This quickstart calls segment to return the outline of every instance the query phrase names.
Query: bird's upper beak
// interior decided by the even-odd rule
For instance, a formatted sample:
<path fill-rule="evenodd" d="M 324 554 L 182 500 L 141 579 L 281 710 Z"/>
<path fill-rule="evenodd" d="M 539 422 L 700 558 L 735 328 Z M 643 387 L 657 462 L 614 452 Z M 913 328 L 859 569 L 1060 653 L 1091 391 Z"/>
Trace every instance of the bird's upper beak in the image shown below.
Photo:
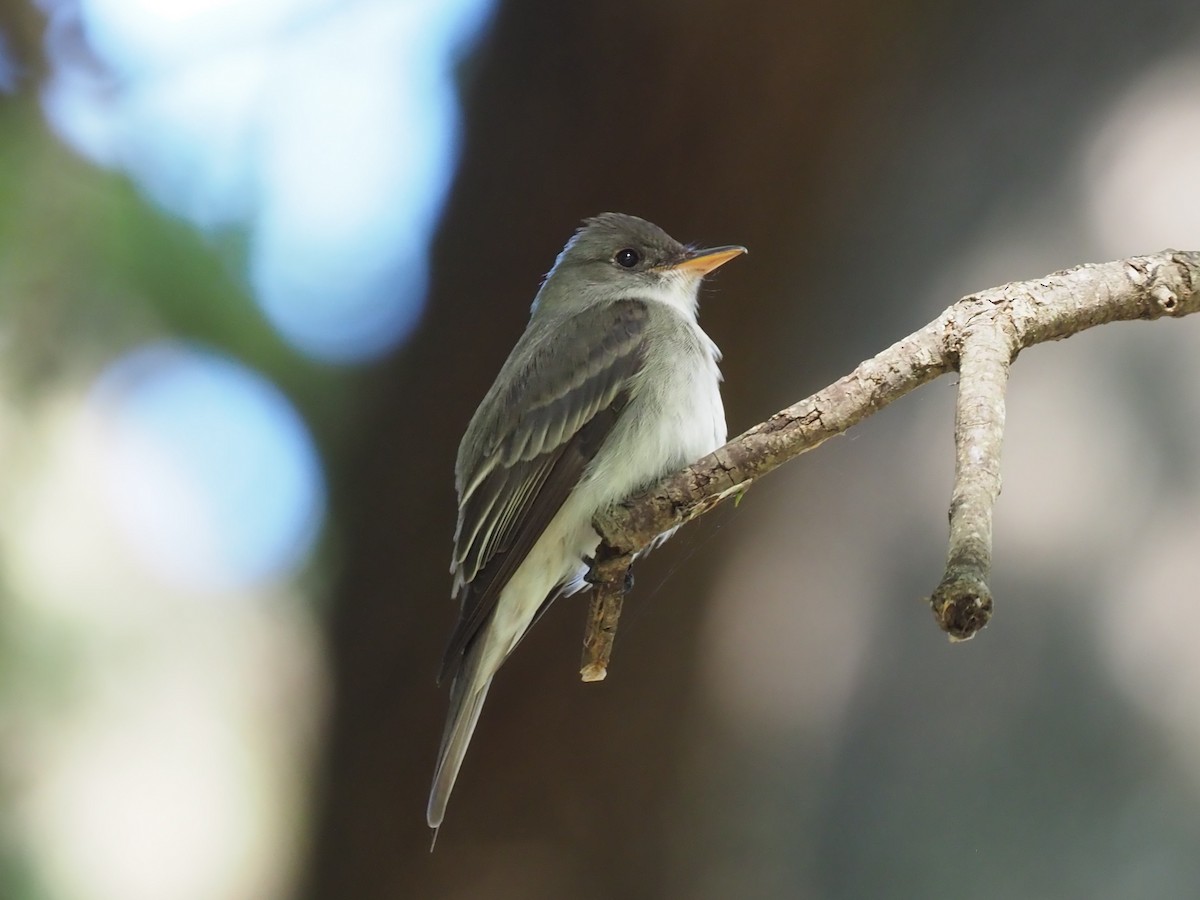
<path fill-rule="evenodd" d="M 690 271 L 702 276 L 706 275 L 737 256 L 748 252 L 745 247 L 734 245 L 725 246 L 689 251 L 680 261 L 667 264 L 663 269 Z"/>

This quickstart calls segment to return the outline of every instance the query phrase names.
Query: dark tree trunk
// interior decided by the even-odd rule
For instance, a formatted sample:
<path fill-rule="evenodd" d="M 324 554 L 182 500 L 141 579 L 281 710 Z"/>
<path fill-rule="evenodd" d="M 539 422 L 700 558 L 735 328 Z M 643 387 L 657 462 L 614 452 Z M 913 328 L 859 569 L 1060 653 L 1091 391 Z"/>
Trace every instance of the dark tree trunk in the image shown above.
<path fill-rule="evenodd" d="M 345 564 L 336 586 L 330 631 L 335 689 L 305 893 L 310 898 L 656 896 L 674 825 L 665 818 L 689 703 L 697 628 L 719 536 L 695 552 L 711 525 L 694 526 L 639 567 L 608 682 L 587 687 L 577 676 L 584 607 L 578 598 L 562 602 L 540 623 L 497 678 L 432 857 L 423 811 L 447 697 L 432 682 L 454 615 L 447 572 L 454 507 L 452 472 L 457 439 L 523 325 L 540 277 L 580 218 L 609 209 L 644 215 L 684 241 L 746 243 L 752 250 L 746 265 L 723 273 L 703 299 L 702 324 L 724 349 L 730 429 L 742 430 L 783 399 L 770 367 L 755 359 L 767 322 L 802 331 L 806 307 L 787 286 L 789 273 L 812 262 L 821 219 L 805 198 L 816 195 L 843 99 L 888 63 L 878 46 L 889 26 L 869 4 L 794 5 L 769 16 L 748 16 L 737 3 L 579 4 L 543 1 L 504 4 L 483 47 L 465 66 L 466 148 L 437 245 L 433 291 L 422 330 L 374 384 L 373 419 L 360 452 L 338 483 Z M 782 235 L 790 250 L 755 254 L 755 247 L 777 246 Z"/>

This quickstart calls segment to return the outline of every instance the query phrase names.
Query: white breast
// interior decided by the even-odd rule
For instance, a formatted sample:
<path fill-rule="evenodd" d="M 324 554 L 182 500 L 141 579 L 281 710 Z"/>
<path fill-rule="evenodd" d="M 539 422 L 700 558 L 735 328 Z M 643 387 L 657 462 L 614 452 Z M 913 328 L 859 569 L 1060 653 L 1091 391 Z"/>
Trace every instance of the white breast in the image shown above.
<path fill-rule="evenodd" d="M 649 331 L 646 364 L 635 380 L 633 397 L 586 475 L 588 491 L 600 506 L 620 500 L 633 491 L 704 456 L 723 444 L 726 438 L 726 423 L 720 393 L 719 349 L 690 316 L 673 310 L 660 312 L 655 327 Z"/>

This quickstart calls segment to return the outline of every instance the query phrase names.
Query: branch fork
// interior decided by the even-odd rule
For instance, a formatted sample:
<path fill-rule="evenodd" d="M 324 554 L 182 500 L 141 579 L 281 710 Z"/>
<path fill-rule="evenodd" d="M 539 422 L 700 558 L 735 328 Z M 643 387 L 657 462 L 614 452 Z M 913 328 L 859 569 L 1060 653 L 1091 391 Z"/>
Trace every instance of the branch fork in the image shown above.
<path fill-rule="evenodd" d="M 989 622 L 994 604 L 988 585 L 992 551 L 992 511 L 1001 489 L 1000 455 L 1005 421 L 1005 395 L 1009 370 L 1022 348 L 1064 338 L 1107 322 L 1186 316 L 1200 311 L 1200 251 L 1164 251 L 1154 255 L 1082 266 L 1027 282 L 1016 282 L 965 296 L 932 322 L 863 363 L 833 384 L 776 414 L 680 472 L 667 477 L 598 515 L 593 523 L 602 540 L 588 577 L 593 587 L 581 671 L 584 682 L 605 678 L 632 562 L 656 537 L 713 509 L 783 463 L 840 434 L 907 393 L 953 370 L 959 373 L 955 425 L 956 467 L 949 511 L 949 545 L 946 568 L 929 601 L 938 625 L 955 641 L 969 640 Z"/>

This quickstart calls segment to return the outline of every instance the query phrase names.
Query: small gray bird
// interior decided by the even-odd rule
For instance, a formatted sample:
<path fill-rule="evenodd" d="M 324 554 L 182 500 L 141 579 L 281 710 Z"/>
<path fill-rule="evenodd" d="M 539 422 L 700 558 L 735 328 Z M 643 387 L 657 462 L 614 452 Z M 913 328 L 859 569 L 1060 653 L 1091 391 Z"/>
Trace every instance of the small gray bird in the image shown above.
<path fill-rule="evenodd" d="M 437 831 L 494 674 L 551 601 L 585 588 L 586 562 L 600 543 L 591 521 L 597 512 L 719 447 L 727 437 L 720 391 L 719 349 L 697 324 L 698 291 L 703 276 L 746 250 L 738 245 L 699 250 L 685 247 L 653 224 L 631 215 L 606 213 L 587 220 L 563 249 L 534 299 L 528 325 L 474 415 L 460 445 L 456 467 L 458 518 L 451 572 L 461 612 L 444 658 L 440 679 L 452 677 L 450 705 L 427 810 L 427 822 Z"/>

